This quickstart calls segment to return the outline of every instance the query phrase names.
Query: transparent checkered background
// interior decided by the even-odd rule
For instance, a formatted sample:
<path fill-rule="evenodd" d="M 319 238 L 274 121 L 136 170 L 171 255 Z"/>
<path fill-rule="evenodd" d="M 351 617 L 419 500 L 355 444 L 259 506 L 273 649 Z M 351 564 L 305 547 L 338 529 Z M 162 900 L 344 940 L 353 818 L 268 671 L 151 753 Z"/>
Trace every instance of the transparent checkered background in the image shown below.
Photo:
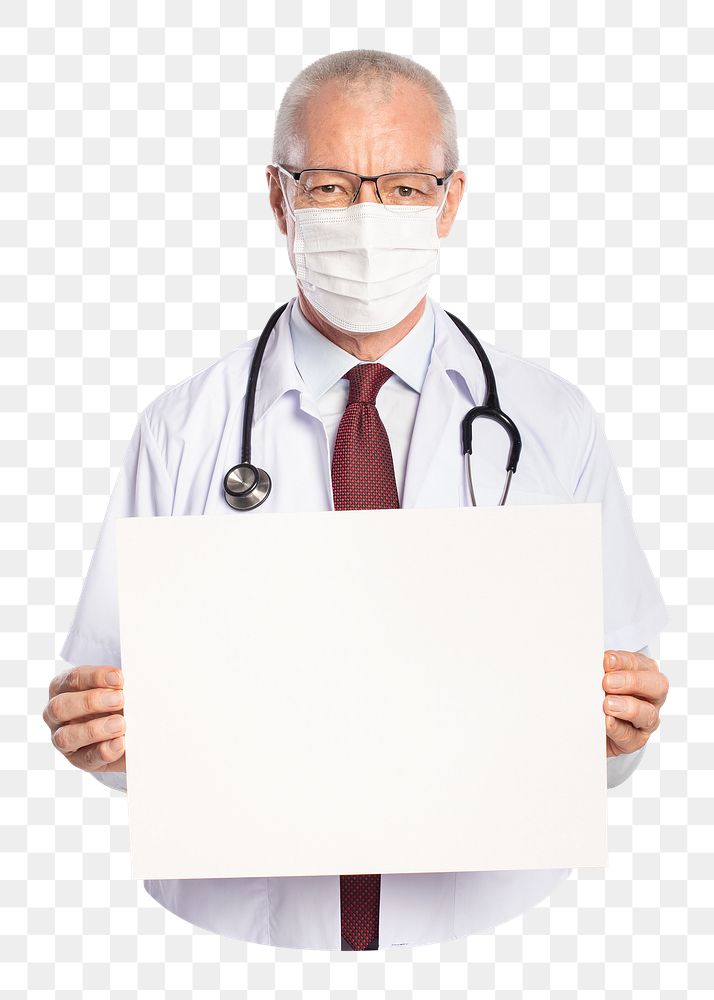
<path fill-rule="evenodd" d="M 710 1 L 411 2 L 178 2 L 6 3 L 0 7 L 0 310 L 2 337 L 2 628 L 0 990 L 9 997 L 124 998 L 159 991 L 168 997 L 368 995 L 523 998 L 683 998 L 692 990 L 714 990 L 712 677 L 714 348 L 712 337 L 714 7 Z M 609 793 L 610 859 L 608 869 L 576 872 L 550 899 L 492 932 L 440 945 L 362 954 L 278 949 L 228 940 L 195 928 L 164 910 L 129 875 L 126 799 L 68 765 L 52 746 L 41 713 L 121 459 L 139 411 L 164 390 L 259 332 L 270 310 L 296 292 L 284 241 L 269 211 L 264 167 L 270 160 L 274 115 L 287 83 L 303 65 L 330 51 L 358 47 L 383 48 L 415 56 L 444 80 L 457 109 L 467 189 L 430 292 L 489 341 L 540 361 L 583 388 L 604 418 L 639 533 L 671 613 L 671 628 L 652 649 L 672 684 L 661 723 L 635 776 Z"/>

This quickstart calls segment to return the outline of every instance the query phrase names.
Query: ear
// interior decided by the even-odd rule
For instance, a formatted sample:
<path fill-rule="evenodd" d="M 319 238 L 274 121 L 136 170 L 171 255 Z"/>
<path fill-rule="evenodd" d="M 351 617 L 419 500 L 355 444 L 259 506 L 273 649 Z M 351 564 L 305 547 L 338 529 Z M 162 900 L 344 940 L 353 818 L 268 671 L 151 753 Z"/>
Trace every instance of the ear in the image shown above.
<path fill-rule="evenodd" d="M 285 211 L 284 197 L 280 183 L 277 169 L 274 165 L 270 164 L 266 166 L 266 178 L 269 190 L 269 202 L 278 227 L 280 231 L 283 235 L 287 235 L 287 225 Z"/>
<path fill-rule="evenodd" d="M 438 221 L 438 234 L 441 239 L 445 238 L 451 230 L 465 187 L 465 172 L 457 169 L 451 177 L 444 207 Z"/>

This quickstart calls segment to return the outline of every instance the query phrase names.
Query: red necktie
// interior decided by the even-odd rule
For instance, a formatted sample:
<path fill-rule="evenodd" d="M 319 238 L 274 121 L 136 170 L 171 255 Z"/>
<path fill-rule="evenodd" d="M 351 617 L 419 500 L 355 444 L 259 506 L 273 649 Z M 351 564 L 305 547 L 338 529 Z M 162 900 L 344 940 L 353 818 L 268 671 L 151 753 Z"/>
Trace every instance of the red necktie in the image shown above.
<path fill-rule="evenodd" d="M 337 431 L 331 467 L 334 505 L 336 510 L 355 509 L 398 508 L 399 503 L 389 438 L 375 405 L 376 395 L 393 372 L 377 362 L 358 364 L 344 375 L 350 382 L 349 398 Z M 341 934 L 354 950 L 364 950 L 378 935 L 381 874 L 376 874 L 340 875 Z"/>

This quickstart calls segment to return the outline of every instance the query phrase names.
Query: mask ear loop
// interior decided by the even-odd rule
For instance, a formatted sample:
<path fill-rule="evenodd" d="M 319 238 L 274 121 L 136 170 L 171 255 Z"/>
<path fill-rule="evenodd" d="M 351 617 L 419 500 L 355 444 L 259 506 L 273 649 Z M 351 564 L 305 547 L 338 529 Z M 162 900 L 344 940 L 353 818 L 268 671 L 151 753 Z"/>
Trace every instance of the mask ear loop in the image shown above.
<path fill-rule="evenodd" d="M 442 213 L 445 206 L 446 200 L 448 195 L 449 189 L 450 184 L 453 177 L 453 173 L 447 180 L 445 185 L 444 196 L 442 200 L 441 204 L 436 214 L 436 220 L 438 221 L 439 217 Z"/>
<path fill-rule="evenodd" d="M 282 172 L 278 167 L 278 180 L 283 198 L 284 208 L 287 208 L 287 213 L 295 224 L 295 215 L 290 205 L 288 197 L 283 185 Z"/>

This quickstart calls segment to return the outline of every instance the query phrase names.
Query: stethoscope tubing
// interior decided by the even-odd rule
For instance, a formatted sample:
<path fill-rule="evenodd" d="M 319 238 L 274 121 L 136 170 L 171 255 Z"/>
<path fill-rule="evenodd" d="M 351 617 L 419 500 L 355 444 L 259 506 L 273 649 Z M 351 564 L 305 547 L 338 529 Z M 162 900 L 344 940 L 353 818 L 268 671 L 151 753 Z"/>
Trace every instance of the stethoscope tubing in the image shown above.
<path fill-rule="evenodd" d="M 242 434 L 241 464 L 251 464 L 252 430 L 254 407 L 256 394 L 257 382 L 264 353 L 270 336 L 280 317 L 289 304 L 289 300 L 276 309 L 269 318 L 258 340 L 253 356 L 249 373 L 246 392 Z"/>

